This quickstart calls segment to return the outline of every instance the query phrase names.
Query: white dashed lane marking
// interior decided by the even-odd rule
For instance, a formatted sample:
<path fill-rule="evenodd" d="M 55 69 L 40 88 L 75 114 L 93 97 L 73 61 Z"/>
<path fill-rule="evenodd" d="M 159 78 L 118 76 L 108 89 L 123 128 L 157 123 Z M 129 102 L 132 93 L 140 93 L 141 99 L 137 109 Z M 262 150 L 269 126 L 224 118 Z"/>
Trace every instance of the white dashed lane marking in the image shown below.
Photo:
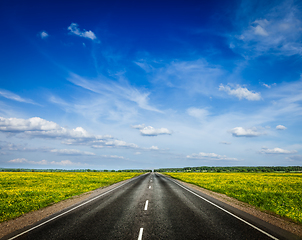
<path fill-rule="evenodd" d="M 147 210 L 148 206 L 148 200 L 146 200 L 145 206 L 144 210 Z"/>
<path fill-rule="evenodd" d="M 138 239 L 138 240 L 142 240 L 143 230 L 143 228 L 140 228 Z"/>

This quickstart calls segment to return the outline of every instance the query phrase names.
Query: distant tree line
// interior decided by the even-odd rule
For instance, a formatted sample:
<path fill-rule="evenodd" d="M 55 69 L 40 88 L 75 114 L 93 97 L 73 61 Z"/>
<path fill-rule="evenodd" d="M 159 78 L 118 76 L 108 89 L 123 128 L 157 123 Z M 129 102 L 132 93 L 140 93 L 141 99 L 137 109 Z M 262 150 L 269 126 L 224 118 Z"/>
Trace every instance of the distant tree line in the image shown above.
<path fill-rule="evenodd" d="M 134 169 L 116 170 L 104 170 L 86 169 L 75 169 L 71 170 L 61 169 L 33 169 L 15 168 L 0 168 L 0 172 L 152 172 L 152 170 L 146 169 Z"/>
<path fill-rule="evenodd" d="M 154 172 L 302 172 L 302 166 L 285 166 L 287 167 L 281 166 L 266 166 L 246 167 L 242 166 L 232 167 L 214 167 L 203 166 L 199 167 L 194 167 L 174 168 L 166 168 L 154 169 Z"/>

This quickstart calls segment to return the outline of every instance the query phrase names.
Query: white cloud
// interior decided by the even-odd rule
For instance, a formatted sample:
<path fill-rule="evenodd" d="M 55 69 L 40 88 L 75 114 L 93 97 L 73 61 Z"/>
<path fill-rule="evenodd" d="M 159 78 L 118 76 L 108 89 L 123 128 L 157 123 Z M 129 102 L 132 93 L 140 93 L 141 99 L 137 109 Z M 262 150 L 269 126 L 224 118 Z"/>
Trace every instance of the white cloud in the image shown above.
<path fill-rule="evenodd" d="M 74 149 L 53 149 L 51 150 L 50 151 L 50 152 L 59 154 L 60 155 L 79 155 L 94 156 L 95 154 L 91 152 L 88 152 L 84 151 L 84 152 Z"/>
<path fill-rule="evenodd" d="M 276 128 L 278 130 L 286 130 L 288 128 L 282 125 L 277 125 Z"/>
<path fill-rule="evenodd" d="M 236 158 L 230 158 L 225 155 L 219 155 L 215 153 L 207 153 L 201 152 L 197 154 L 194 153 L 190 155 L 187 155 L 187 158 L 192 159 L 204 159 L 219 160 L 223 160 L 238 161 L 238 159 Z"/>
<path fill-rule="evenodd" d="M 124 141 L 120 140 L 109 140 L 103 141 L 105 140 L 95 140 L 97 141 L 93 141 L 93 143 L 92 147 L 95 148 L 100 148 L 107 147 L 112 148 L 110 147 L 119 148 L 126 148 L 135 149 L 139 149 L 139 146 L 133 143 L 128 143 Z"/>
<path fill-rule="evenodd" d="M 151 126 L 148 126 L 140 130 L 142 136 L 150 136 L 167 135 L 171 135 L 172 133 L 171 131 L 166 128 L 164 128 L 156 129 Z"/>
<path fill-rule="evenodd" d="M 219 144 L 231 145 L 231 143 L 230 142 L 222 141 L 218 143 L 221 143 Z"/>
<path fill-rule="evenodd" d="M 123 156 L 113 155 L 102 155 L 103 158 L 107 158 L 120 159 L 124 159 L 124 157 Z"/>
<path fill-rule="evenodd" d="M 82 31 L 78 28 L 78 24 L 74 23 L 72 23 L 68 28 L 69 31 L 74 34 L 81 37 L 88 38 L 92 40 L 96 40 L 97 38 L 93 32 L 91 30 L 87 31 L 85 29 Z"/>
<path fill-rule="evenodd" d="M 139 148 L 138 145 L 137 145 L 133 143 L 128 143 L 124 141 L 120 140 L 111 140 L 113 141 L 108 141 L 104 143 L 105 146 L 110 147 L 115 147 L 130 148 L 135 148 L 133 149 Z"/>
<path fill-rule="evenodd" d="M 87 145 L 96 148 L 108 147 L 115 148 L 130 148 L 137 149 L 140 147 L 133 143 L 128 143 L 124 141 L 118 140 L 112 140 L 113 137 L 109 135 L 94 135 L 89 133 L 81 127 L 76 128 L 71 130 L 61 127 L 57 124 L 53 122 L 37 117 L 32 118 L 28 119 L 6 118 L 0 117 L 0 132 L 6 132 L 12 134 L 23 134 L 24 136 L 31 137 L 48 138 L 63 139 L 62 144 L 73 145 Z M 91 155 L 94 153 L 85 152 L 81 152 L 77 150 L 67 149 L 61 150 L 53 150 L 53 152 L 60 154 L 72 154 Z"/>
<path fill-rule="evenodd" d="M 10 160 L 7 162 L 14 163 L 20 163 L 27 162 L 27 159 L 23 158 L 19 158 L 11 160 Z"/>
<path fill-rule="evenodd" d="M 235 137 L 256 137 L 264 134 L 265 133 L 261 133 L 256 130 L 258 129 L 253 128 L 249 129 L 245 129 L 241 127 L 236 127 L 228 131 Z"/>
<path fill-rule="evenodd" d="M 48 37 L 49 35 L 47 32 L 43 31 L 41 32 L 39 33 L 41 34 L 39 34 L 42 39 L 44 39 Z"/>
<path fill-rule="evenodd" d="M 203 109 L 192 107 L 187 109 L 187 113 L 191 116 L 192 116 L 201 120 L 205 119 L 209 114 L 209 111 L 207 109 Z"/>
<path fill-rule="evenodd" d="M 22 133 L 28 136 L 34 137 L 49 138 L 60 138 L 83 139 L 95 139 L 102 138 L 102 136 L 94 136 L 90 134 L 84 129 L 82 127 L 78 127 L 74 129 L 70 130 L 62 127 L 55 123 L 38 117 L 34 117 L 29 119 L 7 118 L 0 117 L 0 131 L 14 133 Z"/>
<path fill-rule="evenodd" d="M 160 149 L 156 146 L 153 146 L 148 149 L 152 150 L 158 150 Z"/>
<path fill-rule="evenodd" d="M 172 131 L 171 131 L 166 128 L 164 128 L 156 129 L 151 126 L 147 126 L 147 127 L 143 124 L 139 124 L 141 125 L 138 125 L 130 126 L 135 129 L 139 129 L 142 136 L 150 136 L 167 135 L 171 135 L 172 133 Z"/>
<path fill-rule="evenodd" d="M 272 86 L 276 86 L 276 83 L 274 83 L 270 85 L 263 83 L 262 82 L 262 86 L 266 86 L 265 87 L 270 89 Z"/>
<path fill-rule="evenodd" d="M 297 151 L 295 150 L 287 150 L 279 148 L 268 149 L 267 147 L 262 147 L 261 151 L 259 151 L 260 153 L 271 154 L 290 154 L 297 153 Z"/>
<path fill-rule="evenodd" d="M 236 89 L 232 89 L 228 86 L 224 86 L 223 84 L 220 84 L 219 89 L 219 91 L 224 91 L 231 95 L 235 96 L 240 99 L 240 100 L 244 98 L 250 101 L 256 101 L 261 100 L 261 96 L 260 93 L 255 93 L 251 91 L 244 87 L 240 87 L 238 84 Z"/>
<path fill-rule="evenodd" d="M 39 105 L 37 104 L 33 101 L 31 99 L 27 99 L 20 97 L 20 96 L 9 91 L 8 90 L 0 89 L 0 95 L 5 98 L 16 101 L 21 102 L 33 104 Z"/>
<path fill-rule="evenodd" d="M 61 130 L 62 128 L 57 124 L 56 123 L 45 120 L 38 117 L 34 117 L 29 119 L 7 118 L 6 118 L 0 117 L 0 131 L 9 132 L 16 132 L 37 131 L 48 131 Z"/>
<path fill-rule="evenodd" d="M 102 139 L 107 137 L 103 136 L 96 136 L 89 134 L 86 130 L 81 127 L 76 128 L 71 130 L 61 127 L 56 123 L 37 117 L 34 117 L 29 119 L 7 118 L 0 117 L 0 131 L 4 132 L 17 133 L 22 133 L 28 136 L 34 137 L 49 138 L 59 138 L 82 139 Z"/>
<path fill-rule="evenodd" d="M 75 163 L 69 160 L 64 160 L 57 162 L 58 161 L 53 161 L 49 162 L 49 164 L 56 165 L 64 166 L 73 165 L 84 165 L 81 163 Z"/>
<path fill-rule="evenodd" d="M 140 153 L 142 152 L 136 152 L 133 154 L 138 155 L 142 154 Z"/>
<path fill-rule="evenodd" d="M 137 129 L 141 129 L 145 128 L 145 124 L 138 124 L 140 125 L 135 125 L 131 126 L 132 128 Z"/>

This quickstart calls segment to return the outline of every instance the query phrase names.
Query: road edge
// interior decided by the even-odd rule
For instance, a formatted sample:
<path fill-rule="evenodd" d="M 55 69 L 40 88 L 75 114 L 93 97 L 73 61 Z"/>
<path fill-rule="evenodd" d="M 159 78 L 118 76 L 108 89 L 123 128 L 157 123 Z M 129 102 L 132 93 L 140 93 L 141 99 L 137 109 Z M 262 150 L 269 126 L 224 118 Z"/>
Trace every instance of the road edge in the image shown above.
<path fill-rule="evenodd" d="M 13 219 L 0 223 L 0 239 L 12 233 L 25 228 L 32 225 L 49 218 L 52 216 L 65 211 L 92 199 L 99 195 L 111 190 L 112 189 L 124 184 L 146 174 L 146 173 L 135 177 L 121 181 L 105 187 L 101 187 L 94 190 L 77 195 L 65 200 L 59 202 L 38 210 L 27 213 L 17 218 Z"/>
<path fill-rule="evenodd" d="M 286 231 L 302 239 L 302 226 L 281 217 L 270 214 L 262 211 L 255 207 L 251 205 L 240 201 L 234 198 L 228 196 L 224 194 L 218 193 L 211 191 L 190 183 L 184 182 L 180 180 L 173 178 L 170 176 L 157 172 L 157 174 L 160 174 L 175 181 L 192 190 L 194 190 L 210 197 L 240 211 L 244 212 L 265 222 Z"/>

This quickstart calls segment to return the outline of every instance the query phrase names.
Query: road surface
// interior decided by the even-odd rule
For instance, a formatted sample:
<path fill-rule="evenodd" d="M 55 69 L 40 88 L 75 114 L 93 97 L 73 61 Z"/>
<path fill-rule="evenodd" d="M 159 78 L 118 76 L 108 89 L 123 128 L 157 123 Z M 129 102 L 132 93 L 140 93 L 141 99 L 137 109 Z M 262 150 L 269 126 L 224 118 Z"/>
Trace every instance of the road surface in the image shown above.
<path fill-rule="evenodd" d="M 240 240 L 247 239 L 251 240 L 282 239 L 300 239 L 294 235 L 260 220 L 246 213 L 242 212 L 201 193 L 188 188 L 174 180 L 158 173 L 148 173 L 135 178 L 90 200 L 56 214 L 33 225 L 8 235 L 2 239 L 26 239 L 30 240 L 69 239 L 136 239 L 140 240 L 155 239 L 207 239 Z"/>

